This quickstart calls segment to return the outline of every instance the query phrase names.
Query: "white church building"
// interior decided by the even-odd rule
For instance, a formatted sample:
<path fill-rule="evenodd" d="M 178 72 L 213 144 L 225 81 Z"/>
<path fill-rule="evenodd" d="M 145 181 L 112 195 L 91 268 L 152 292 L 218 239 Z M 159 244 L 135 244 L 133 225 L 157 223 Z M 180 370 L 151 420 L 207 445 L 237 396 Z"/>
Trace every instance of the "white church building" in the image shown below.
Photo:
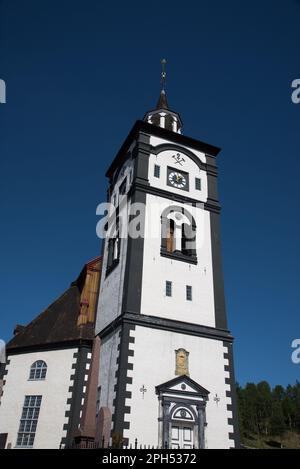
<path fill-rule="evenodd" d="M 162 88 L 156 109 L 147 113 L 142 121 L 136 122 L 108 170 L 110 202 L 115 206 L 117 217 L 105 240 L 96 330 L 101 340 L 99 377 L 99 407 L 111 416 L 111 431 L 114 438 L 123 440 L 127 444 L 133 444 L 136 438 L 141 444 L 175 448 L 235 448 L 239 446 L 232 344 L 234 340 L 227 327 L 220 242 L 220 207 L 217 189 L 217 157 L 219 148 L 182 135 L 182 122 L 178 113 L 169 110 L 165 90 Z M 138 221 L 140 236 L 123 235 L 122 226 L 125 220 L 134 220 L 137 202 L 146 208 L 139 212 Z"/>
<path fill-rule="evenodd" d="M 96 445 L 134 445 L 136 440 L 141 445 L 188 449 L 239 448 L 239 438 L 233 357 L 233 338 L 227 326 L 221 257 L 220 208 L 217 186 L 217 157 L 219 148 L 182 134 L 182 121 L 179 114 L 169 109 L 165 90 L 163 86 L 156 108 L 135 123 L 107 171 L 111 209 L 106 237 L 103 243 L 102 256 L 87 264 L 79 277 L 63 295 L 28 325 L 16 328 L 15 335 L 8 345 L 6 366 L 0 369 L 0 378 L 3 382 L 0 406 L 0 448 L 68 448 L 76 441 L 92 442 Z"/>

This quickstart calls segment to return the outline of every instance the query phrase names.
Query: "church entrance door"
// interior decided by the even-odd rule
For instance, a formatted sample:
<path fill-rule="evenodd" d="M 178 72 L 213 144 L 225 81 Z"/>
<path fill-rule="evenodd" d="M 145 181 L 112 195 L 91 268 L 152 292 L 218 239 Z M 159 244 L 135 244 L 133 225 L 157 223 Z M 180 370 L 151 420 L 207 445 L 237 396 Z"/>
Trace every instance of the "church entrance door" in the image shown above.
<path fill-rule="evenodd" d="M 172 449 L 193 449 L 194 443 L 194 425 L 183 422 L 172 422 Z"/>

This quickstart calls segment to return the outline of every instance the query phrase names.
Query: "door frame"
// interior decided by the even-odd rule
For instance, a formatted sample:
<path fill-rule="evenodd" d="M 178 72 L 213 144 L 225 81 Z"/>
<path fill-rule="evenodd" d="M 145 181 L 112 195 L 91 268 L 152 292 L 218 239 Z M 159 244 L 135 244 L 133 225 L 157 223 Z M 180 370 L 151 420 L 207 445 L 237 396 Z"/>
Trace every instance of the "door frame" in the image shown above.
<path fill-rule="evenodd" d="M 206 402 L 179 399 L 162 396 L 162 401 L 163 415 L 161 419 L 162 421 L 162 441 L 160 442 L 161 446 L 170 446 L 172 439 L 172 423 L 179 420 L 171 418 L 178 408 L 184 408 L 190 412 L 193 416 L 193 420 L 180 420 L 181 422 L 194 425 L 194 445 L 195 449 L 205 449 L 205 431 L 206 423 L 205 408 Z"/>
<path fill-rule="evenodd" d="M 171 432 L 172 420 L 174 420 L 176 409 L 185 408 L 190 413 L 190 418 L 183 418 L 178 420 L 194 422 L 194 443 L 195 449 L 200 449 L 205 448 L 205 429 L 207 425 L 206 420 L 206 404 L 209 398 L 209 391 L 204 388 L 189 377 L 185 375 L 181 375 L 156 387 L 155 389 L 158 396 L 159 404 L 158 427 L 158 442 L 161 447 L 165 446 L 169 447 L 172 439 Z"/>

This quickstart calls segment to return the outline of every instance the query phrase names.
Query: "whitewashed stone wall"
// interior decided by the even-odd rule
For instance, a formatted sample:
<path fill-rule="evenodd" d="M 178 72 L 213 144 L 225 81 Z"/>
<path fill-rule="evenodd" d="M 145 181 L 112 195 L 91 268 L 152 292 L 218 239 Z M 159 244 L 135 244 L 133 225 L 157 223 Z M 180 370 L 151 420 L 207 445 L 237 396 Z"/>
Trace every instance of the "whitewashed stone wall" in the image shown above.
<path fill-rule="evenodd" d="M 74 372 L 72 365 L 76 363 L 76 359 L 72 356 L 77 352 L 77 348 L 68 349 L 18 354 L 8 356 L 10 361 L 7 367 L 8 372 L 5 376 L 5 384 L 3 388 L 3 394 L 0 407 L 0 433 L 8 433 L 7 444 L 11 444 L 13 449 L 16 445 L 17 437 L 25 395 L 42 395 L 42 400 L 34 444 L 35 449 L 59 448 L 62 437 L 66 437 L 66 432 L 63 428 L 64 424 L 68 424 L 68 419 L 65 415 L 65 411 L 70 410 L 70 405 L 67 405 L 67 399 L 73 396 L 69 392 L 69 388 L 73 383 L 71 376 Z M 31 365 L 38 360 L 42 360 L 46 362 L 47 366 L 47 374 L 45 380 L 29 380 L 29 374 Z"/>

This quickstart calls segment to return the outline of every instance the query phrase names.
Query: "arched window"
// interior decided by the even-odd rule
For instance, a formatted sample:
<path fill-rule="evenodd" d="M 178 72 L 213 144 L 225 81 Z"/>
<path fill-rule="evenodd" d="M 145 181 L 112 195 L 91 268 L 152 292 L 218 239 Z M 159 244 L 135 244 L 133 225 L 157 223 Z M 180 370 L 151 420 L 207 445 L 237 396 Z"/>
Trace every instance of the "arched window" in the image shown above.
<path fill-rule="evenodd" d="M 30 370 L 30 374 L 29 379 L 32 380 L 44 380 L 46 377 L 47 369 L 47 365 L 44 361 L 40 360 L 38 360 L 32 364 Z"/>
<path fill-rule="evenodd" d="M 161 216 L 161 255 L 167 257 L 188 262 L 193 264 L 197 264 L 196 245 L 196 225 L 193 217 L 185 208 L 176 206 L 171 206 L 164 210 Z"/>

